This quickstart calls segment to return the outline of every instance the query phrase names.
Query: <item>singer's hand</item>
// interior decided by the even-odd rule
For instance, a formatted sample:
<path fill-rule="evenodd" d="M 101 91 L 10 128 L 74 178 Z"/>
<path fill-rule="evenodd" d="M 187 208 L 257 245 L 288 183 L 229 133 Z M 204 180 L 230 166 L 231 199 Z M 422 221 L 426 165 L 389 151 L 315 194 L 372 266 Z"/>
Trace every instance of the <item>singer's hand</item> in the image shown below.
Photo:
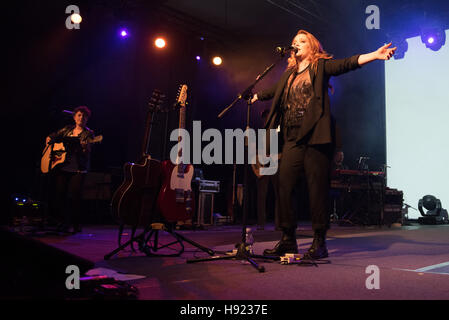
<path fill-rule="evenodd" d="M 257 94 L 254 94 L 253 97 L 250 102 L 252 104 L 258 100 L 258 98 Z"/>
<path fill-rule="evenodd" d="M 46 137 L 46 145 L 48 145 L 51 140 L 51 138 L 50 137 Z"/>
<path fill-rule="evenodd" d="M 398 47 L 390 48 L 390 47 L 392 43 L 391 42 L 379 48 L 375 53 L 378 60 L 389 60 L 394 54 L 397 48 Z"/>

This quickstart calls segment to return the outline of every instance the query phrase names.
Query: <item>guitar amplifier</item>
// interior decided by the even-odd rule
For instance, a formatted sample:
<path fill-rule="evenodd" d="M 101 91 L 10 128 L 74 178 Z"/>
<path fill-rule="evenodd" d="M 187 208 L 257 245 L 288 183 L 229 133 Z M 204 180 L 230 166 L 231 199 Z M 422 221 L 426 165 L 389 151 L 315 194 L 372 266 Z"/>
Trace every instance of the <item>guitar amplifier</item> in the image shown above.
<path fill-rule="evenodd" d="M 220 181 L 203 180 L 199 180 L 199 191 L 202 192 L 207 192 L 218 193 L 220 190 Z"/>
<path fill-rule="evenodd" d="M 217 194 L 220 190 L 220 181 L 203 180 L 199 180 L 199 196 L 198 201 L 199 203 L 198 207 L 197 222 L 199 225 L 212 225 L 214 222 L 213 218 L 214 206 L 214 197 L 216 192 Z"/>
<path fill-rule="evenodd" d="M 213 220 L 214 202 L 214 198 L 215 192 L 200 192 L 199 195 L 199 200 L 197 219 L 197 224 L 200 225 L 212 225 L 214 221 Z"/>

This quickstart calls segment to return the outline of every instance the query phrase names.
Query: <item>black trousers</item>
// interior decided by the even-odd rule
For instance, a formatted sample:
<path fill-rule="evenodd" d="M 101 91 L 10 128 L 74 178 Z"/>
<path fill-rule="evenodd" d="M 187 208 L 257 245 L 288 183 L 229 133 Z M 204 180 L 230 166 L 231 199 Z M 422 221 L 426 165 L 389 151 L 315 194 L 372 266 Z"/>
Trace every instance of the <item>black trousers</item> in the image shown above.
<path fill-rule="evenodd" d="M 293 190 L 296 185 L 301 179 L 305 179 L 307 188 L 312 225 L 313 231 L 325 231 L 329 229 L 330 220 L 329 205 L 330 169 L 332 150 L 331 144 L 311 146 L 296 143 L 295 135 L 297 128 L 286 128 L 284 131 L 284 144 L 282 150 L 282 160 L 280 161 L 279 176 L 280 225 L 283 228 L 297 228 L 297 215 L 292 206 L 292 198 Z"/>
<path fill-rule="evenodd" d="M 79 226 L 81 222 L 81 209 L 82 191 L 86 173 L 67 172 L 59 170 L 53 171 L 52 182 L 53 187 L 50 196 L 51 218 L 58 223 L 62 223 L 67 226 Z"/>
<path fill-rule="evenodd" d="M 274 203 L 274 217 L 276 229 L 280 229 L 279 220 L 279 168 L 277 173 L 273 175 L 267 175 L 259 177 L 257 181 L 257 213 L 258 220 L 257 224 L 262 227 L 266 224 L 267 212 L 270 207 L 268 203 L 271 199 Z M 272 196 L 269 194 L 270 185 L 271 183 L 274 193 Z"/>

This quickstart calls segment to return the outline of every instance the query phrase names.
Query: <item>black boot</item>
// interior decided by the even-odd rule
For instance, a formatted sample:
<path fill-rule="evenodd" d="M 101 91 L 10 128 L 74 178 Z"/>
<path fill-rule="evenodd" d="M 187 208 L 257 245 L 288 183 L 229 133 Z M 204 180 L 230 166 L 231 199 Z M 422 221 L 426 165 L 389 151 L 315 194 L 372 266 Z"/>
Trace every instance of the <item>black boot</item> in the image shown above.
<path fill-rule="evenodd" d="M 287 253 L 298 253 L 298 249 L 296 241 L 296 228 L 282 228 L 283 232 L 281 240 L 277 243 L 273 249 L 265 249 L 263 253 L 263 255 L 270 256 L 282 256 L 286 254 Z"/>
<path fill-rule="evenodd" d="M 313 242 L 311 246 L 307 252 L 303 255 L 302 259 L 309 260 L 315 260 L 325 258 L 329 257 L 328 256 L 328 251 L 327 249 L 325 240 L 326 236 L 326 231 L 315 231 L 314 236 Z"/>

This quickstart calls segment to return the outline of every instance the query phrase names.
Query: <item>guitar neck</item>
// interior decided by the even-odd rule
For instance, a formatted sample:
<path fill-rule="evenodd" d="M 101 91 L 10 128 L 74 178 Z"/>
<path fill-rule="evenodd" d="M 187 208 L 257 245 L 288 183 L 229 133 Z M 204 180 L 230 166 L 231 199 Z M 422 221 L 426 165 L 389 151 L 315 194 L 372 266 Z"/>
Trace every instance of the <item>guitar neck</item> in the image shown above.
<path fill-rule="evenodd" d="M 96 137 L 87 139 L 87 143 L 91 143 L 92 144 L 102 142 L 103 138 L 103 136 L 101 135 L 97 136 Z"/>
<path fill-rule="evenodd" d="M 178 144 L 178 164 L 182 164 L 182 156 L 183 156 L 182 152 L 184 144 L 184 141 L 182 141 L 182 138 L 180 130 L 183 129 L 185 129 L 185 123 L 186 109 L 185 105 L 181 107 L 179 113 L 179 125 Z M 178 166 L 178 170 L 180 169 Z"/>
<path fill-rule="evenodd" d="M 182 129 L 185 129 L 186 107 L 187 91 L 187 85 L 183 84 L 180 88 L 179 93 L 178 91 L 177 103 L 180 107 L 179 112 L 179 121 L 178 144 L 178 151 L 177 164 L 179 164 L 178 169 L 178 173 L 179 175 L 181 171 L 183 172 L 184 170 L 183 159 L 183 150 L 184 141 L 182 141 L 182 137 L 181 132 Z"/>
<path fill-rule="evenodd" d="M 149 107 L 147 113 L 145 125 L 145 131 L 143 140 L 142 145 L 142 153 L 141 153 L 144 158 L 149 156 L 149 145 L 150 141 L 152 124 L 153 120 L 154 113 L 158 111 L 162 103 L 165 96 L 162 92 L 157 89 L 153 91 L 149 104 L 148 102 Z"/>
<path fill-rule="evenodd" d="M 185 105 L 180 108 L 179 123 L 179 128 L 181 129 L 185 129 L 185 121 L 186 111 L 186 107 Z"/>
<path fill-rule="evenodd" d="M 147 115 L 146 120 L 144 137 L 142 145 L 142 156 L 146 157 L 149 153 L 149 143 L 151 132 L 151 126 L 153 119 L 153 112 L 150 110 L 149 109 Z"/>

